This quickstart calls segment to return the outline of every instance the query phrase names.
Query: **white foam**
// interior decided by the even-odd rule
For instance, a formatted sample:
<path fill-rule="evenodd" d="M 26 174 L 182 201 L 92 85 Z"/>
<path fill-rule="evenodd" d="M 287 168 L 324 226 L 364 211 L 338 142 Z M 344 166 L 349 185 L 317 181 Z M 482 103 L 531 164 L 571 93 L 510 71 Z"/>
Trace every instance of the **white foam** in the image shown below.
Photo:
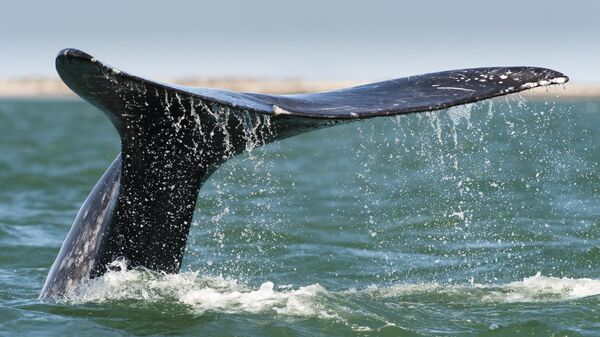
<path fill-rule="evenodd" d="M 269 312 L 289 316 L 330 318 L 336 316 L 329 312 L 319 304 L 318 296 L 328 293 L 319 283 L 293 289 L 288 285 L 277 287 L 271 282 L 265 282 L 257 290 L 241 285 L 235 280 L 230 280 L 220 277 L 199 277 L 196 272 L 186 272 L 178 274 L 161 274 L 145 270 L 131 270 L 129 271 L 109 271 L 103 276 L 86 283 L 81 287 L 67 300 L 72 303 L 101 302 L 120 300 L 142 300 L 151 302 L 160 301 L 175 301 L 188 305 L 193 309 L 200 312 L 211 311 L 230 313 L 258 313 Z"/>
<path fill-rule="evenodd" d="M 538 300 L 553 296 L 558 300 L 576 299 L 591 296 L 600 295 L 600 280 L 585 278 L 576 279 L 570 278 L 547 277 L 538 272 L 535 276 L 526 278 L 522 281 L 514 282 L 507 285 L 506 289 L 512 293 L 510 300 L 511 302 L 518 301 Z"/>
<path fill-rule="evenodd" d="M 465 296 L 471 301 L 486 303 L 486 302 L 505 303 L 532 302 L 552 302 L 577 299 L 592 296 L 600 295 L 600 280 L 585 278 L 576 279 L 570 278 L 546 277 L 538 273 L 534 276 L 525 278 L 521 281 L 517 281 L 502 285 L 479 284 L 471 280 L 469 284 L 449 285 L 444 285 L 437 283 L 429 283 L 398 285 L 383 289 L 371 288 L 366 290 L 385 298 L 424 294 L 436 294 L 461 297 Z"/>
<path fill-rule="evenodd" d="M 275 291 L 273 282 L 265 282 L 257 290 L 239 289 L 217 289 L 209 287 L 205 287 L 201 289 L 190 291 L 181 298 L 182 302 L 193 306 L 197 309 L 204 311 L 209 310 L 234 313 L 241 312 L 256 313 L 272 311 L 281 314 L 295 316 L 316 316 L 327 317 L 332 315 L 321 311 L 318 305 L 315 305 L 315 297 L 322 293 L 326 293 L 326 290 L 318 284 L 311 285 L 294 290 Z"/>
<path fill-rule="evenodd" d="M 373 286 L 360 290 L 329 291 L 317 284 L 295 288 L 289 285 L 278 286 L 268 281 L 256 288 L 241 285 L 237 281 L 218 277 L 200 277 L 196 272 L 186 272 L 174 275 L 166 275 L 144 270 L 132 270 L 130 271 L 110 271 L 103 276 L 86 283 L 67 300 L 72 303 L 99 302 L 129 300 L 140 300 L 150 302 L 164 301 L 180 303 L 199 313 L 209 311 L 227 313 L 271 314 L 298 317 L 311 317 L 344 321 L 344 317 L 354 314 L 351 302 L 362 301 L 366 297 L 375 302 L 417 301 L 426 303 L 434 298 L 436 301 L 446 297 L 456 302 L 482 303 L 547 302 L 570 300 L 591 296 L 600 295 L 600 280 L 586 278 L 574 279 L 542 276 L 540 273 L 522 280 L 502 285 L 479 284 L 472 280 L 464 284 L 446 284 L 432 283 L 400 284 L 381 288 Z"/>

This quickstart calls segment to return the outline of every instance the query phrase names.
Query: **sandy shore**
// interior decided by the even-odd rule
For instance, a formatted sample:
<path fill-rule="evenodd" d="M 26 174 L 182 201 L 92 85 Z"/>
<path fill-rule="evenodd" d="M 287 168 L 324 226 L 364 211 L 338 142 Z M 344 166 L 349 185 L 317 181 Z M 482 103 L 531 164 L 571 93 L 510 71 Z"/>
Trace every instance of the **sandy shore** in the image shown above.
<path fill-rule="evenodd" d="M 162 81 L 181 85 L 223 89 L 237 91 L 283 94 L 289 93 L 318 92 L 348 87 L 367 83 L 367 81 L 316 81 L 293 79 L 268 79 L 246 78 L 189 78 L 185 79 L 168 79 Z M 21 78 L 19 79 L 0 79 L 0 97 L 73 97 L 74 95 L 59 78 Z M 524 92 L 525 96 L 559 96 L 565 98 L 600 97 L 600 84 L 587 84 L 571 82 L 563 86 L 556 86 L 552 88 L 538 88 Z"/>

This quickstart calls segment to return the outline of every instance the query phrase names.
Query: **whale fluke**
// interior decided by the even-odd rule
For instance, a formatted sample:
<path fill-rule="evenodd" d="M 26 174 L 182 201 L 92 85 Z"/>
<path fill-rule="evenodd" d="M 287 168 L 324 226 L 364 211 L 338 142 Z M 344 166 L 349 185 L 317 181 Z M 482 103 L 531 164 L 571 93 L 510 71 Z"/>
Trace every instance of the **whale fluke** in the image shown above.
<path fill-rule="evenodd" d="M 186 87 L 152 81 L 117 70 L 78 50 L 67 49 L 60 52 L 56 59 L 56 68 L 61 78 L 71 90 L 106 114 L 117 130 L 121 139 L 121 152 L 94 188 L 81 208 L 48 275 L 40 298 L 53 298 L 70 295 L 81 283 L 105 273 L 114 260 L 124 260 L 129 268 L 140 267 L 173 274 L 179 271 L 199 191 L 203 183 L 224 161 L 252 147 L 338 123 L 369 118 L 436 110 L 517 92 L 541 85 L 565 83 L 569 80 L 564 74 L 549 69 L 530 67 L 493 67 L 448 71 L 396 79 L 339 90 L 312 94 L 272 95 Z"/>

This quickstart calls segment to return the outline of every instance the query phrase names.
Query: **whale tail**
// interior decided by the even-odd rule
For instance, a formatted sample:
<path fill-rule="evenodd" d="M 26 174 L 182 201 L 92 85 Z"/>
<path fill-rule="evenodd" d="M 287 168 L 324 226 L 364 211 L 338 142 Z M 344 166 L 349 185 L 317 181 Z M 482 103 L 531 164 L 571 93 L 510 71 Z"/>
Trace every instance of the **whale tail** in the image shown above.
<path fill-rule="evenodd" d="M 66 49 L 57 56 L 56 65 L 59 75 L 68 87 L 84 99 L 104 112 L 115 126 L 121 138 L 121 153 L 96 186 L 82 207 L 47 278 L 41 297 L 54 297 L 67 294 L 87 279 L 102 275 L 113 260 L 124 259 L 130 268 L 140 266 L 169 273 L 177 272 L 180 267 L 199 190 L 202 184 L 221 163 L 249 148 L 338 123 L 375 117 L 437 110 L 529 89 L 537 86 L 567 82 L 566 76 L 553 70 L 529 67 L 503 67 L 456 70 L 398 79 L 329 92 L 280 96 L 185 87 L 161 83 L 134 76 L 113 68 L 78 50 Z"/>

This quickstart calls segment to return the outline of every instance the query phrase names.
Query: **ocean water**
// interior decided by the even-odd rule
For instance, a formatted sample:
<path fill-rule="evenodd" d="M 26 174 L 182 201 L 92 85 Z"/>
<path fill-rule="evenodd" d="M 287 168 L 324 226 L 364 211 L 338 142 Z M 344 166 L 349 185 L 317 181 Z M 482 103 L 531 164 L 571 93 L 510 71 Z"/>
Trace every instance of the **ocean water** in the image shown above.
<path fill-rule="evenodd" d="M 0 336 L 119 336 L 142 335 L 240 336 L 595 336 L 600 335 L 600 99 L 562 100 L 554 96 L 561 91 L 551 90 L 545 99 L 502 98 L 443 111 L 369 120 L 312 132 L 260 148 L 230 160 L 213 175 L 201 191 L 181 274 L 165 275 L 141 269 L 111 272 L 84 285 L 74 296 L 55 303 L 36 299 L 47 273 L 83 200 L 119 151 L 118 136 L 106 117 L 89 105 L 78 100 L 0 100 Z"/>

